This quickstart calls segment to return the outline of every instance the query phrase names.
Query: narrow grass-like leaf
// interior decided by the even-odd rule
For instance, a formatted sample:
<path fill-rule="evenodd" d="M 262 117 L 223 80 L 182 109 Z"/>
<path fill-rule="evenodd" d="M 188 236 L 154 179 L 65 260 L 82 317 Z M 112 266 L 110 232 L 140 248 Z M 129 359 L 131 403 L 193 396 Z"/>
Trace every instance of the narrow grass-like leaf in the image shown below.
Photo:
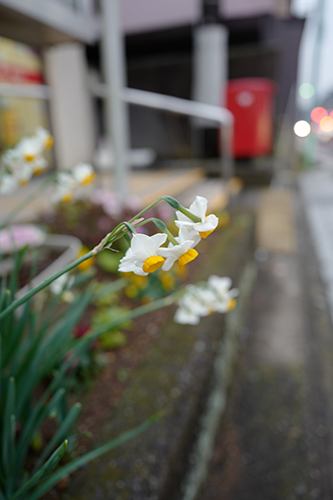
<path fill-rule="evenodd" d="M 15 500 L 20 498 L 25 493 L 33 487 L 44 478 L 50 474 L 55 468 L 59 462 L 63 457 L 66 451 L 67 447 L 67 440 L 65 440 L 55 451 L 43 466 L 27 481 L 22 486 L 14 495 L 10 497 L 10 500 Z"/>
<path fill-rule="evenodd" d="M 15 414 L 15 379 L 11 376 L 8 381 L 6 397 L 4 407 L 4 412 L 2 424 L 2 461 L 5 474 L 10 474 L 10 466 L 9 447 L 11 431 L 11 415 Z"/>
<path fill-rule="evenodd" d="M 128 222 L 125 222 L 123 223 L 128 230 L 131 234 L 135 234 L 136 232 L 135 228 L 132 224 Z"/>
<path fill-rule="evenodd" d="M 78 417 L 82 407 L 81 403 L 77 403 L 73 405 L 73 406 L 62 423 L 59 428 L 50 441 L 43 451 L 36 465 L 36 469 L 40 465 L 54 448 L 64 439 L 65 439 L 66 435 L 75 421 Z"/>
<path fill-rule="evenodd" d="M 15 260 L 14 268 L 11 273 L 10 278 L 9 284 L 9 288 L 13 297 L 14 297 L 15 294 L 17 289 L 18 276 L 22 263 L 24 257 L 28 249 L 28 245 L 24 246 L 21 250 L 17 252 Z"/>
<path fill-rule="evenodd" d="M 28 322 L 30 311 L 30 300 L 24 306 L 22 315 L 18 321 L 14 321 L 12 327 L 11 333 L 7 340 L 3 356 L 3 365 L 6 366 L 12 358 L 13 354 L 18 352 L 18 345 L 20 342 L 25 327 Z"/>
<path fill-rule="evenodd" d="M 26 423 L 22 433 L 18 442 L 17 448 L 16 471 L 18 473 L 20 472 L 25 459 L 26 455 L 34 434 L 39 428 L 42 423 L 53 410 L 56 406 L 65 393 L 65 389 L 59 388 L 49 403 L 45 404 L 45 397 L 41 399 L 32 412 L 29 419 Z"/>
<path fill-rule="evenodd" d="M 37 500 L 45 493 L 56 484 L 65 476 L 72 473 L 93 460 L 133 438 L 146 430 L 164 415 L 164 411 L 161 411 L 151 417 L 141 425 L 125 433 L 111 441 L 95 449 L 81 457 L 62 467 L 46 480 L 34 491 L 29 495 L 29 500 Z M 17 497 L 9 499 L 12 500 L 16 500 Z"/>

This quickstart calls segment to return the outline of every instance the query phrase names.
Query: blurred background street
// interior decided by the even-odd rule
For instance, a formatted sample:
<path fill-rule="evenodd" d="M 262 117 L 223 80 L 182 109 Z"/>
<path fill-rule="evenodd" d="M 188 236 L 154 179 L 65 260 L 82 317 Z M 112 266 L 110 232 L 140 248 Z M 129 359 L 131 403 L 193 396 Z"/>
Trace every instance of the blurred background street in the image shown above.
<path fill-rule="evenodd" d="M 138 210 L 164 195 L 176 197 L 186 208 L 198 194 L 208 199 L 209 212 L 222 213 L 223 226 L 241 213 L 254 218 L 254 237 L 250 252 L 257 273 L 240 337 L 239 355 L 229 387 L 225 387 L 226 403 L 209 447 L 200 452 L 200 443 L 209 433 L 199 422 L 197 436 L 181 470 L 170 459 L 169 472 L 146 488 L 122 495 L 123 481 L 100 480 L 110 499 L 163 500 L 171 490 L 175 500 L 286 500 L 307 499 L 329 500 L 333 498 L 333 90 L 333 3 L 329 0 L 26 0 L 0 0 L 0 152 L 2 156 L 0 178 L 0 219 L 6 221 L 27 197 L 31 202 L 11 222 L 46 225 L 59 218 L 67 227 L 63 231 L 87 243 L 73 221 L 101 206 L 104 214 L 93 222 L 93 229 L 110 231 L 110 218 Z M 26 185 L 7 188 L 3 178 L 10 173 L 4 156 L 25 137 L 32 136 L 40 125 L 51 132 L 55 146 L 45 154 L 48 167 Z M 43 190 L 44 183 L 82 163 L 91 167 L 95 181 L 83 190 L 78 189 L 68 205 L 52 198 L 51 190 Z M 167 489 L 174 466 L 180 475 L 180 483 Z M 75 498 L 58 490 L 50 498 Z"/>

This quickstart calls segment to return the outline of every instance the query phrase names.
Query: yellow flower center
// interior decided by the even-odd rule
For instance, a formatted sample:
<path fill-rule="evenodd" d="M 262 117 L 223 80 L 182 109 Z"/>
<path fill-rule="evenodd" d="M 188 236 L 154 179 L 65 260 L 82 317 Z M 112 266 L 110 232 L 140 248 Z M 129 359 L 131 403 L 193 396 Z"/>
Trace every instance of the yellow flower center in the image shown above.
<path fill-rule="evenodd" d="M 69 203 L 73 198 L 73 194 L 69 192 L 65 194 L 64 194 L 62 198 L 62 202 L 65 203 Z"/>
<path fill-rule="evenodd" d="M 146 259 L 146 261 L 144 263 L 142 268 L 145 273 L 151 273 L 155 271 L 157 269 L 163 264 L 165 260 L 163 257 L 159 256 L 153 256 Z"/>
<path fill-rule="evenodd" d="M 193 260 L 198 256 L 198 252 L 194 249 L 190 249 L 178 259 L 178 263 L 180 267 L 181 268 L 182 268 L 188 263 Z"/>
<path fill-rule="evenodd" d="M 208 237 L 215 229 L 213 229 L 209 231 L 199 232 L 200 236 L 204 239 Z"/>
<path fill-rule="evenodd" d="M 50 135 L 45 139 L 44 146 L 46 150 L 47 148 L 47 150 L 52 148 L 54 140 L 53 139 L 52 135 Z"/>
<path fill-rule="evenodd" d="M 36 155 L 34 154 L 28 153 L 24 155 L 26 161 L 29 162 L 33 161 Z"/>
<path fill-rule="evenodd" d="M 233 298 L 229 300 L 228 307 L 228 312 L 229 312 L 235 308 L 237 303 L 236 299 L 234 298 Z"/>
<path fill-rule="evenodd" d="M 92 173 L 86 176 L 81 182 L 82 185 L 87 185 L 94 181 L 94 180 L 96 176 L 95 172 L 92 172 Z"/>
<path fill-rule="evenodd" d="M 19 182 L 20 186 L 24 186 L 28 184 L 29 182 L 29 180 L 27 179 L 21 179 Z"/>
<path fill-rule="evenodd" d="M 43 170 L 42 168 L 38 168 L 34 169 L 34 175 L 37 176 L 41 174 L 42 174 Z"/>

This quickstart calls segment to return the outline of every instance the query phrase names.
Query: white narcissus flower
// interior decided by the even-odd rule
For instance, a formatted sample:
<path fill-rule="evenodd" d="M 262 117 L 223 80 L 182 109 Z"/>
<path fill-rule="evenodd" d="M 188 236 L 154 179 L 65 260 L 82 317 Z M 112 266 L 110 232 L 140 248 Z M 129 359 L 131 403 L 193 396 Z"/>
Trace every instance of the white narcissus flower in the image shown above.
<path fill-rule="evenodd" d="M 81 185 L 87 185 L 94 181 L 96 175 L 93 168 L 90 164 L 83 163 L 79 163 L 72 169 L 72 173 L 74 178 L 80 186 Z"/>
<path fill-rule="evenodd" d="M 35 160 L 33 161 L 31 165 L 33 172 L 34 175 L 36 176 L 42 174 L 45 170 L 47 168 L 48 164 L 47 160 L 42 156 L 37 156 Z"/>
<path fill-rule="evenodd" d="M 4 173 L 0 178 L 0 194 L 4 195 L 9 194 L 13 192 L 17 189 L 18 185 L 17 181 L 13 175 Z"/>
<path fill-rule="evenodd" d="M 179 230 L 179 237 L 174 238 L 178 243 L 178 245 L 174 245 L 174 244 L 170 242 L 167 248 L 160 248 L 157 253 L 166 259 L 162 267 L 162 271 L 169 271 L 177 260 L 179 265 L 182 268 L 188 263 L 195 259 L 198 255 L 198 253 L 193 247 L 195 246 L 196 242 L 200 241 L 200 236 L 198 241 L 197 238 L 189 239 L 187 230 Z"/>
<path fill-rule="evenodd" d="M 186 324 L 195 325 L 199 323 L 200 321 L 200 316 L 196 315 L 192 310 L 184 308 L 185 307 L 180 306 L 176 311 L 174 318 L 174 322 L 181 324 Z"/>
<path fill-rule="evenodd" d="M 41 141 L 38 137 L 34 136 L 33 137 L 25 138 L 20 141 L 17 145 L 15 149 L 21 154 L 22 160 L 29 163 L 35 161 L 36 157 L 41 155 L 43 151 L 43 145 Z"/>
<path fill-rule="evenodd" d="M 52 148 L 53 144 L 53 137 L 50 132 L 46 129 L 42 127 L 38 127 L 36 130 L 35 135 L 40 142 L 42 147 L 42 148 L 47 150 Z"/>
<path fill-rule="evenodd" d="M 239 294 L 237 289 L 230 289 L 231 283 L 231 279 L 226 277 L 220 277 L 215 275 L 210 277 L 207 284 L 202 284 L 197 286 L 193 285 L 187 287 L 184 294 L 178 302 L 179 306 L 174 318 L 175 321 L 182 324 L 197 324 L 200 318 L 211 314 L 215 312 L 224 313 L 231 311 L 236 305 L 235 297 Z"/>
<path fill-rule="evenodd" d="M 68 203 L 73 200 L 74 192 L 77 186 L 77 184 L 73 176 L 66 172 L 60 172 L 57 176 L 57 184 L 55 187 L 52 199 L 53 203 L 60 203 L 58 202 Z"/>
<path fill-rule="evenodd" d="M 127 251 L 124 257 L 120 261 L 118 270 L 121 272 L 132 272 L 138 275 L 145 276 L 153 272 L 163 264 L 165 260 L 162 256 L 157 255 L 160 246 L 165 243 L 168 235 L 165 234 L 158 233 L 150 237 L 144 234 L 136 234 L 132 237 L 131 246 Z"/>
<path fill-rule="evenodd" d="M 178 220 L 174 221 L 178 228 L 184 227 L 197 233 L 203 238 L 205 238 L 215 230 L 218 225 L 218 218 L 214 214 L 206 215 L 208 202 L 204 197 L 198 196 L 190 206 L 188 210 L 190 212 L 199 218 L 202 222 L 194 222 L 180 211 L 177 211 L 176 213 Z"/>
<path fill-rule="evenodd" d="M 235 297 L 237 297 L 239 293 L 238 289 L 235 288 L 231 289 L 232 281 L 229 277 L 221 277 L 216 275 L 212 275 L 208 280 L 208 285 L 215 294 L 217 301 L 215 307 L 216 311 L 222 313 L 227 312 L 235 307 L 236 304 Z"/>
<path fill-rule="evenodd" d="M 2 159 L 4 165 L 10 172 L 15 178 L 20 185 L 24 185 L 28 183 L 32 176 L 33 172 L 31 163 L 24 161 L 21 152 L 15 148 L 6 151 L 3 156 Z"/>

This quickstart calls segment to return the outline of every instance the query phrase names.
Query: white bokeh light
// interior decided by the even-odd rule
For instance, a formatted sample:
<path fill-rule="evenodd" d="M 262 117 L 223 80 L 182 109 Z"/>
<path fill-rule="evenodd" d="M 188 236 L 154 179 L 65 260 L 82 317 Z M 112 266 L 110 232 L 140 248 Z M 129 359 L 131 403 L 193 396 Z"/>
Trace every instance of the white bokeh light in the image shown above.
<path fill-rule="evenodd" d="M 308 122 L 304 120 L 299 120 L 301 121 L 296 122 L 294 126 L 294 131 L 297 136 L 303 138 L 309 135 L 311 131 L 311 127 L 309 123 Z"/>

